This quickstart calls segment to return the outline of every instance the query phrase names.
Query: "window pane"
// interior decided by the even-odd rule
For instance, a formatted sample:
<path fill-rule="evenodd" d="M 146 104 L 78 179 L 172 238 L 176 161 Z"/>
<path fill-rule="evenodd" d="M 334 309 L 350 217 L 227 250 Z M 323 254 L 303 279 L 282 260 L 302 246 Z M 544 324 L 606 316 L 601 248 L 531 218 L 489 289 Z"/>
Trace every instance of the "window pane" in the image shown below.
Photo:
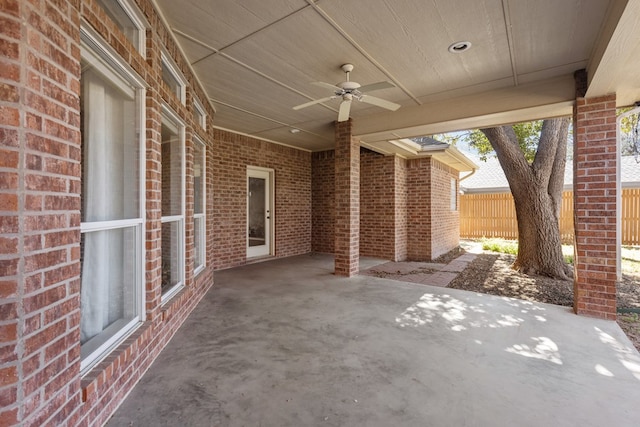
<path fill-rule="evenodd" d="M 194 199 L 194 239 L 195 261 L 195 270 L 205 265 L 205 218 L 204 214 L 205 206 L 205 146 L 198 140 L 194 140 L 194 164 L 193 177 Z"/>
<path fill-rule="evenodd" d="M 450 203 L 450 208 L 453 212 L 457 210 L 457 181 L 455 178 L 451 178 L 451 182 Z"/>
<path fill-rule="evenodd" d="M 204 148 L 202 144 L 196 142 L 194 145 L 194 168 L 193 172 L 194 198 L 194 213 L 199 214 L 204 212 L 204 168 L 205 170 L 204 161 Z"/>
<path fill-rule="evenodd" d="M 140 31 L 131 18 L 117 0 L 97 0 L 107 14 L 118 26 L 128 40 L 137 48 L 139 43 Z"/>
<path fill-rule="evenodd" d="M 182 277 L 182 256 L 180 244 L 182 221 L 170 221 L 162 224 L 162 294 L 164 294 L 175 286 L 181 283 Z"/>
<path fill-rule="evenodd" d="M 139 176 L 139 157 L 137 91 L 124 80 L 103 66 L 95 66 L 83 60 L 81 104 L 82 120 L 82 222 L 88 222 L 136 218 L 140 217 L 139 201 L 140 197 Z"/>
<path fill-rule="evenodd" d="M 195 270 L 204 265 L 205 261 L 205 245 L 204 238 L 205 232 L 204 228 L 205 222 L 204 216 L 201 215 L 194 218 L 195 256 Z"/>
<path fill-rule="evenodd" d="M 193 111 L 193 115 L 194 121 L 198 124 L 204 129 L 206 128 L 206 114 L 204 108 L 197 98 L 194 99 Z"/>
<path fill-rule="evenodd" d="M 124 228 L 83 233 L 81 241 L 81 323 L 81 352 L 83 358 L 90 354 L 107 341 L 126 324 L 136 317 L 137 297 L 136 293 L 137 245 L 137 226 Z"/>
<path fill-rule="evenodd" d="M 162 78 L 164 82 L 168 85 L 172 93 L 173 93 L 179 98 L 181 98 L 182 83 L 179 81 L 165 61 L 163 59 L 162 64 Z"/>
<path fill-rule="evenodd" d="M 162 127 L 162 185 L 162 216 L 173 216 L 182 214 L 182 145 L 181 136 L 177 127 L 168 121 L 163 120 Z"/>
<path fill-rule="evenodd" d="M 194 107 L 193 115 L 194 121 L 199 125 L 204 128 L 204 124 L 205 120 L 204 121 L 204 116 L 200 111 L 199 109 L 195 108 Z"/>
<path fill-rule="evenodd" d="M 249 247 L 265 245 L 266 239 L 265 235 L 266 201 L 266 180 L 262 178 L 249 177 Z"/>

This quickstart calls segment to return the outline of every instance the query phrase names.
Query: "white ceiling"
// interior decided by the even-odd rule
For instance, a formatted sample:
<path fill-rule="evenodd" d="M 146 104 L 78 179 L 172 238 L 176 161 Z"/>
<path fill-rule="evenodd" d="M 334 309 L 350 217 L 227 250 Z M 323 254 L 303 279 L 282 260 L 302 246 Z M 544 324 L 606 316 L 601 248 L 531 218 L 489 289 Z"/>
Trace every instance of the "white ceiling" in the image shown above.
<path fill-rule="evenodd" d="M 397 85 L 371 94 L 403 105 L 394 112 L 354 101 L 351 112 L 355 132 L 366 146 L 388 153 L 395 150 L 388 140 L 570 114 L 575 95 L 573 72 L 587 67 L 590 82 L 588 97 L 618 92 L 618 105 L 629 105 L 640 98 L 640 0 L 219 0 L 155 0 L 216 109 L 215 126 L 314 151 L 333 148 L 339 99 L 295 111 L 291 107 L 331 95 L 326 89 L 308 84 L 314 81 L 337 83 L 345 80 L 340 65 L 351 62 L 355 67 L 350 78 L 363 85 L 387 80 Z M 457 41 L 470 41 L 473 47 L 464 53 L 450 54 L 446 48 Z M 294 135 L 293 128 L 302 130 Z"/>

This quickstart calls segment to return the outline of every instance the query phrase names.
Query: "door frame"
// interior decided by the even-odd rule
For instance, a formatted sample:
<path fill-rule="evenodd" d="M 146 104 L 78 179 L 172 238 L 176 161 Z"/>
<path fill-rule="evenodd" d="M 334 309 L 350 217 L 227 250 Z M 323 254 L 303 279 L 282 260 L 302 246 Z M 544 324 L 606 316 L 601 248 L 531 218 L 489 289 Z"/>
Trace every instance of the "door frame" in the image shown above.
<path fill-rule="evenodd" d="M 245 235 L 246 255 L 247 259 L 275 256 L 274 248 L 275 214 L 274 204 L 275 190 L 274 169 L 254 166 L 247 166 L 246 181 L 246 221 Z M 266 241 L 265 245 L 250 247 L 249 242 L 249 177 L 262 178 L 266 180 L 267 190 L 265 195 L 267 200 L 265 204 L 267 209 L 267 218 L 265 218 L 265 237 Z"/>

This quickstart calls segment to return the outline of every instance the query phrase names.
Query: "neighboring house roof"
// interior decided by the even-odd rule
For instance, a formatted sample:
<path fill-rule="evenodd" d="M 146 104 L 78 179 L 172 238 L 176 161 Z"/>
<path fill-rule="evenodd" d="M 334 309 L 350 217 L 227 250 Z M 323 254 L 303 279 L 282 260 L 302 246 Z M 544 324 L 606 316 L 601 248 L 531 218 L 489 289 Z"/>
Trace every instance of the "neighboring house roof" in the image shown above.
<path fill-rule="evenodd" d="M 485 162 L 481 161 L 477 161 L 479 168 L 476 173 L 465 179 L 460 183 L 461 190 L 466 193 L 482 193 L 505 192 L 510 192 L 508 182 L 497 158 L 490 158 Z M 634 156 L 625 156 L 621 158 L 621 177 L 622 187 L 640 187 L 640 163 L 637 163 Z M 564 183 L 565 189 L 571 189 L 573 184 L 573 163 L 568 161 L 565 168 L 565 178 Z"/>

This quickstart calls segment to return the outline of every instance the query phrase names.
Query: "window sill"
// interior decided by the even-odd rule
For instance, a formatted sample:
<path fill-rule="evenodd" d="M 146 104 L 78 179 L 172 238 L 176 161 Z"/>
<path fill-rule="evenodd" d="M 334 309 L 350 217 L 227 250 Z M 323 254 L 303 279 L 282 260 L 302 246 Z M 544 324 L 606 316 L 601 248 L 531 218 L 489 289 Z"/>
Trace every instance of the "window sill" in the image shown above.
<path fill-rule="evenodd" d="M 190 294 L 189 287 L 180 284 L 180 288 L 178 289 L 169 297 L 162 303 L 161 311 L 162 315 L 162 322 L 169 320 L 173 315 L 178 310 L 184 305 Z"/>
<path fill-rule="evenodd" d="M 127 372 L 133 377 L 132 370 L 137 370 L 137 364 L 133 363 L 135 358 L 140 355 L 140 349 L 145 348 L 151 339 L 152 323 L 148 321 L 140 324 L 136 330 L 113 350 L 110 354 L 97 364 L 85 375 L 81 378 L 82 401 L 86 402 L 104 394 L 106 388 L 112 386 L 113 382 L 113 378 L 123 376 Z"/>

